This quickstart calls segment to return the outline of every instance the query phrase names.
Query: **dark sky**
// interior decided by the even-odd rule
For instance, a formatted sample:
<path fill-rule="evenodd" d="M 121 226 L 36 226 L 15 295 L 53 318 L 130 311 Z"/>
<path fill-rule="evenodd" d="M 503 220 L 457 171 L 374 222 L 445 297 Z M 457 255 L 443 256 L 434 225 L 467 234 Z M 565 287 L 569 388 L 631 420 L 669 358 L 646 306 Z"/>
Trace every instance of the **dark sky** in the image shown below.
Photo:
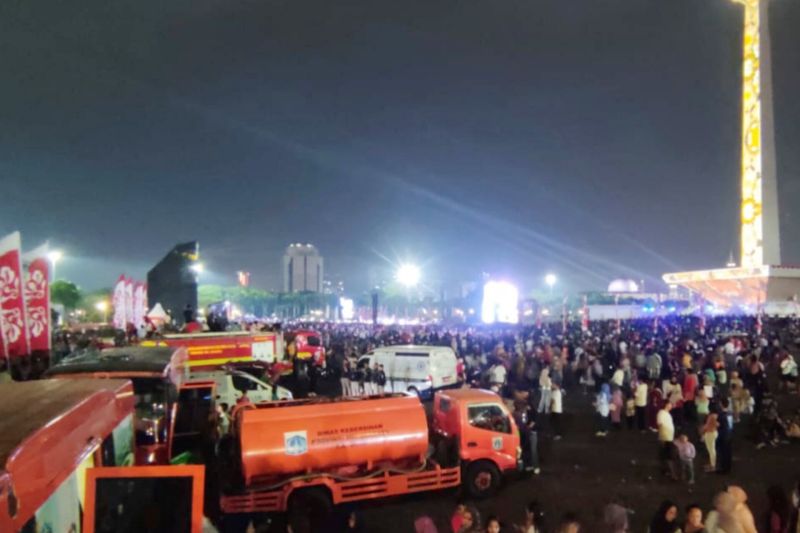
<path fill-rule="evenodd" d="M 363 288 L 404 258 L 420 262 L 430 283 L 470 280 L 482 271 L 512 276 L 531 288 L 552 268 L 569 288 L 601 287 L 614 277 L 658 278 L 665 270 L 721 267 L 738 241 L 739 94 L 742 7 L 728 0 L 335 0 L 130 0 L 37 1 L 7 0 L 0 9 L 0 234 L 19 228 L 29 248 L 48 238 L 68 254 L 58 272 L 88 287 L 110 286 L 121 271 L 140 276 L 176 242 L 198 238 L 211 281 L 232 281 L 235 269 L 251 270 L 255 286 L 279 288 L 281 252 L 290 241 L 312 242 L 321 249 L 330 277 L 343 278 L 351 289 Z M 800 2 L 773 0 L 771 14 L 778 165 L 784 262 L 800 263 L 800 98 Z"/>

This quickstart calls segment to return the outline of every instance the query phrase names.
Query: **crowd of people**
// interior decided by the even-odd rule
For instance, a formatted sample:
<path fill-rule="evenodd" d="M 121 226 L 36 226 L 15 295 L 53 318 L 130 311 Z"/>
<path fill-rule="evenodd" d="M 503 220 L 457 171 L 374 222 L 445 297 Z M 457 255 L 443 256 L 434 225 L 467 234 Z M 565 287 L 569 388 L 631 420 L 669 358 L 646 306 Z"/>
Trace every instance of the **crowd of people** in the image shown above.
<path fill-rule="evenodd" d="M 331 324 L 315 325 L 329 351 L 331 368 L 343 380 L 351 378 L 352 364 L 360 356 L 379 346 L 398 344 L 426 344 L 451 346 L 459 359 L 463 386 L 481 387 L 499 392 L 512 412 L 520 432 L 526 468 L 535 474 L 541 473 L 538 445 L 544 431 L 554 442 L 570 437 L 562 420 L 566 395 L 584 395 L 596 413 L 596 438 L 601 439 L 613 432 L 653 433 L 654 451 L 665 482 L 696 483 L 695 461 L 703 460 L 703 472 L 726 475 L 733 469 L 733 430 L 749 433 L 760 448 L 778 446 L 800 436 L 799 414 L 780 411 L 777 393 L 797 394 L 798 367 L 794 353 L 800 333 L 796 320 L 774 319 L 763 325 L 753 317 L 681 317 L 628 321 L 595 321 L 587 329 L 572 323 L 565 332 L 560 323 L 541 326 L 452 328 L 437 326 L 402 328 Z M 665 501 L 649 526 L 652 533 L 683 531 L 796 533 L 797 529 L 797 490 L 791 499 L 777 486 L 770 488 L 771 522 L 756 528 L 745 520 L 746 497 L 743 490 L 735 486 L 718 495 L 705 522 L 701 505 L 692 504 L 681 519 L 677 504 Z M 494 517 L 481 521 L 475 508 L 460 506 L 458 515 L 466 518 L 451 527 L 453 532 L 496 531 L 587 531 L 572 514 L 554 528 L 546 529 L 536 523 L 537 505 L 530 506 L 525 525 L 506 525 Z M 610 504 L 603 516 L 609 532 L 627 531 L 627 510 Z M 424 516 L 415 525 L 417 531 L 436 531 Z M 768 368 L 779 377 L 777 388 L 767 378 Z"/>
<path fill-rule="evenodd" d="M 575 322 L 564 329 L 560 322 L 536 326 L 430 326 L 401 327 L 324 323 L 294 325 L 318 331 L 327 351 L 329 376 L 343 395 L 381 394 L 387 378 L 382 365 L 358 366 L 359 357 L 382 345 L 411 344 L 450 346 L 458 357 L 460 385 L 494 390 L 503 397 L 519 428 L 526 470 L 536 475 L 555 465 L 540 464 L 539 444 L 544 437 L 554 443 L 571 438 L 570 426 L 563 421 L 567 395 L 595 411 L 594 439 L 602 440 L 614 431 L 629 438 L 651 438 L 663 481 L 693 485 L 701 473 L 727 475 L 733 470 L 733 432 L 749 435 L 759 449 L 781 446 L 800 436 L 800 416 L 781 410 L 778 400 L 798 393 L 796 349 L 800 346 L 800 322 L 792 319 L 768 319 L 763 323 L 752 317 L 676 317 L 627 321 L 592 321 L 587 328 Z M 796 486 L 789 494 L 777 484 L 768 491 L 770 509 L 762 524 L 749 512 L 745 490 L 732 485 L 715 497 L 707 516 L 696 502 L 682 509 L 672 501 L 664 501 L 650 523 L 649 533 L 739 533 L 800 533 L 797 517 L 800 494 Z M 447 531 L 472 533 L 480 531 L 538 533 L 591 531 L 581 517 L 569 513 L 556 523 L 543 525 L 540 505 L 533 501 L 525 510 L 523 523 L 513 524 L 494 516 L 482 520 L 477 510 L 465 502 L 459 505 Z M 613 532 L 631 531 L 628 527 L 629 509 L 613 502 L 603 509 L 603 530 Z M 54 341 L 56 355 L 96 341 L 96 336 L 65 336 Z M 417 532 L 437 532 L 435 521 L 424 515 L 413 524 Z"/>

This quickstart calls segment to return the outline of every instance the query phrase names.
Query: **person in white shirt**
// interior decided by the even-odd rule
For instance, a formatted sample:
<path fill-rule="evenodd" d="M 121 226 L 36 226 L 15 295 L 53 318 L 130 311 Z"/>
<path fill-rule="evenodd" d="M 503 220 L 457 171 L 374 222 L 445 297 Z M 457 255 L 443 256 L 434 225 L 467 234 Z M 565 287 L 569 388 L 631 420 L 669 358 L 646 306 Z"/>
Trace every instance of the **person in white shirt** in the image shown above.
<path fill-rule="evenodd" d="M 552 428 L 554 435 L 554 440 L 560 440 L 562 437 L 561 418 L 563 411 L 563 394 L 562 390 L 556 382 L 552 383 L 551 396 L 551 416 Z"/>
<path fill-rule="evenodd" d="M 495 388 L 499 390 L 505 384 L 506 378 L 506 369 L 499 361 L 492 366 L 490 370 L 490 384 L 493 389 Z"/>
<path fill-rule="evenodd" d="M 540 400 L 538 405 L 537 412 L 546 414 L 550 412 L 551 407 L 552 389 L 552 381 L 550 377 L 550 368 L 546 366 L 541 371 L 539 379 L 540 393 L 541 393 Z"/>
<path fill-rule="evenodd" d="M 634 392 L 635 415 L 638 429 L 643 432 L 646 430 L 646 410 L 648 398 L 648 383 L 642 379 L 638 383 Z"/>
<path fill-rule="evenodd" d="M 670 412 L 674 405 L 668 400 L 657 414 L 656 421 L 658 430 L 659 450 L 659 460 L 663 474 L 670 475 L 673 479 L 677 479 L 673 457 L 674 445 L 673 443 L 675 430 L 673 420 Z"/>

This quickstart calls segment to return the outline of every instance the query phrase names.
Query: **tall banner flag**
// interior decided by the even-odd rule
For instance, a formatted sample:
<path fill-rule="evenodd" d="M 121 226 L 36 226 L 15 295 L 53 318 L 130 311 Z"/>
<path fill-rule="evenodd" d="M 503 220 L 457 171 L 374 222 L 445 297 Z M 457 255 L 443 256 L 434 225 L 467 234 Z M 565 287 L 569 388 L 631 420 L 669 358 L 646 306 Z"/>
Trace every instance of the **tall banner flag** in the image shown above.
<path fill-rule="evenodd" d="M 125 299 L 125 290 L 126 285 L 125 280 L 125 276 L 121 275 L 114 288 L 113 295 L 112 297 L 114 310 L 113 323 L 115 328 L 124 330 L 128 321 L 126 313 L 127 311 Z"/>
<path fill-rule="evenodd" d="M 567 332 L 568 319 L 567 302 L 568 300 L 566 295 L 563 300 L 562 309 L 562 332 L 565 336 Z"/>
<path fill-rule="evenodd" d="M 0 327 L 3 339 L 3 357 L 10 358 L 28 355 L 30 351 L 26 321 L 25 303 L 20 248 L 21 241 L 19 232 L 15 232 L 0 240 Z"/>
<path fill-rule="evenodd" d="M 653 332 L 654 334 L 658 334 L 659 326 L 659 318 L 657 314 L 654 318 L 653 325 Z"/>
<path fill-rule="evenodd" d="M 31 351 L 49 351 L 51 347 L 51 339 L 50 284 L 50 263 L 48 257 L 49 245 L 46 243 L 23 255 L 26 276 L 24 290 L 27 324 Z"/>
<path fill-rule="evenodd" d="M 138 282 L 134 283 L 133 296 L 133 322 L 137 327 L 144 323 L 144 319 L 147 311 L 146 306 L 146 301 L 145 284 Z"/>
<path fill-rule="evenodd" d="M 587 295 L 583 294 L 583 309 L 581 326 L 583 331 L 586 332 L 589 330 L 589 309 L 588 304 Z"/>
<path fill-rule="evenodd" d="M 621 321 L 619 315 L 619 311 L 618 307 L 619 303 L 619 295 L 615 295 L 615 299 L 614 300 L 615 304 L 616 326 L 616 331 L 617 335 L 621 335 Z"/>
<path fill-rule="evenodd" d="M 124 303 L 126 311 L 125 310 L 126 318 L 126 327 L 128 323 L 134 323 L 135 318 L 134 305 L 134 291 L 133 284 L 134 286 L 133 279 L 129 278 L 125 280 L 125 299 Z"/>

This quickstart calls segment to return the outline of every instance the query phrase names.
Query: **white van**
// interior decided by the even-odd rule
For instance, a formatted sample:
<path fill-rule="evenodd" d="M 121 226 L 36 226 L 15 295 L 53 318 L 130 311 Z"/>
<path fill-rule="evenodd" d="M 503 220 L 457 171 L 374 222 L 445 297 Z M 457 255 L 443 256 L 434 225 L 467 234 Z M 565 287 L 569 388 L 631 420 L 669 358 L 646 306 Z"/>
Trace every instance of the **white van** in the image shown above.
<path fill-rule="evenodd" d="M 455 352 L 449 347 L 413 345 L 397 345 L 377 348 L 358 359 L 358 364 L 363 365 L 368 361 L 369 366 L 373 367 L 376 362 L 383 366 L 387 381 L 385 387 L 384 392 L 409 392 L 423 396 L 427 396 L 437 389 L 457 385 L 457 360 Z"/>
<path fill-rule="evenodd" d="M 289 390 L 279 386 L 275 389 L 269 384 L 244 371 L 231 369 L 211 372 L 192 372 L 191 380 L 215 381 L 217 388 L 217 403 L 227 403 L 232 409 L 245 390 L 249 400 L 254 403 L 267 402 L 277 400 L 292 399 L 292 394 Z"/>

